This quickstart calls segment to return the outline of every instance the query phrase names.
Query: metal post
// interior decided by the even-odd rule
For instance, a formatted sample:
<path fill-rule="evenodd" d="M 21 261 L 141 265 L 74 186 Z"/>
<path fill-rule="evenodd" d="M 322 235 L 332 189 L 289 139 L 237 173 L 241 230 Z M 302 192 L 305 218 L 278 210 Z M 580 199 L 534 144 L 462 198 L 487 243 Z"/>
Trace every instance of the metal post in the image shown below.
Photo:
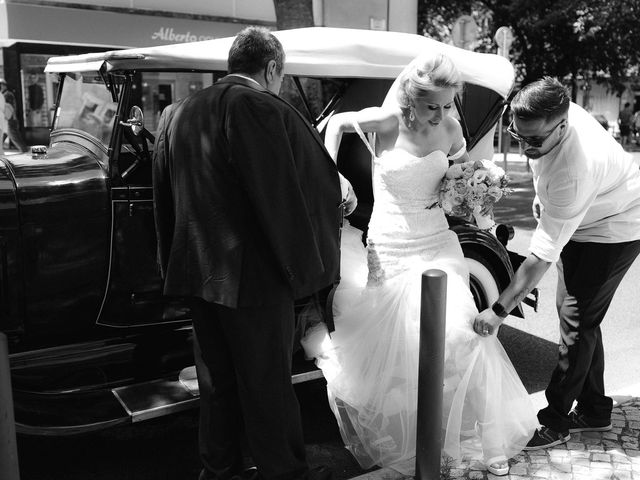
<path fill-rule="evenodd" d="M 498 126 L 497 124 L 498 134 L 498 152 L 501 153 L 503 152 L 502 147 L 502 135 L 503 137 L 502 128 L 502 115 L 501 115 L 498 120 Z"/>
<path fill-rule="evenodd" d="M 442 443 L 442 418 L 445 333 L 446 295 L 447 275 L 442 270 L 432 269 L 423 272 L 422 279 L 420 324 L 420 336 L 418 380 L 416 459 L 415 480 L 438 480 L 440 476 L 440 466 Z"/>
<path fill-rule="evenodd" d="M 19 480 L 19 469 L 14 415 L 11 382 L 7 338 L 5 334 L 0 331 L 0 478 L 3 480 Z"/>
<path fill-rule="evenodd" d="M 504 145 L 502 146 L 503 152 L 503 157 L 504 169 L 505 173 L 508 173 L 508 155 L 510 152 L 511 143 L 510 136 L 506 136 L 504 140 Z M 503 126 L 502 117 L 501 115 L 499 124 L 500 126 L 500 136 L 502 137 L 503 133 L 502 126 Z"/>

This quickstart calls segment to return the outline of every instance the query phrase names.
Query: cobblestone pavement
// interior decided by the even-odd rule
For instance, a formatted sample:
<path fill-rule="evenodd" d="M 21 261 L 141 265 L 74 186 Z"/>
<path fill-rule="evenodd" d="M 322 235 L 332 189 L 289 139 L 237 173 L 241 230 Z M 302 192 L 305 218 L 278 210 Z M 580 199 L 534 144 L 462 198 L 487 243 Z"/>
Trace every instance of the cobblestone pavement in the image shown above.
<path fill-rule="evenodd" d="M 523 452 L 510 460 L 510 472 L 508 476 L 499 477 L 487 472 L 482 465 L 464 463 L 450 470 L 448 477 L 455 480 L 522 480 L 527 479 L 550 480 L 640 480 L 640 398 L 634 397 L 615 404 L 612 414 L 612 430 L 608 432 L 587 432 L 572 434 L 570 440 L 565 444 L 544 450 Z M 355 477 L 359 480 L 401 480 L 411 478 L 402 475 L 389 468 L 384 468 Z"/>

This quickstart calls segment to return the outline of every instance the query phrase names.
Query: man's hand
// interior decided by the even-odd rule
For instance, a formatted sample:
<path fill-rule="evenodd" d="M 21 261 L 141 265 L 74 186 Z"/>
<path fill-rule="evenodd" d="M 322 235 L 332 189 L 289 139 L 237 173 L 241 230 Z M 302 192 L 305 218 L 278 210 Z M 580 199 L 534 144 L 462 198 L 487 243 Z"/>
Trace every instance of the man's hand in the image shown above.
<path fill-rule="evenodd" d="M 499 327 L 503 321 L 503 319 L 496 315 L 491 308 L 487 308 L 476 316 L 473 326 L 474 331 L 479 335 L 485 337 L 497 333 Z"/>
<path fill-rule="evenodd" d="M 340 183 L 342 195 L 344 206 L 344 211 L 345 217 L 349 215 L 356 209 L 357 205 L 357 198 L 350 182 L 341 174 L 339 174 L 340 179 Z"/>
<path fill-rule="evenodd" d="M 532 213 L 535 220 L 538 221 L 540 220 L 541 208 L 542 208 L 541 203 L 537 195 L 534 198 L 532 205 Z"/>

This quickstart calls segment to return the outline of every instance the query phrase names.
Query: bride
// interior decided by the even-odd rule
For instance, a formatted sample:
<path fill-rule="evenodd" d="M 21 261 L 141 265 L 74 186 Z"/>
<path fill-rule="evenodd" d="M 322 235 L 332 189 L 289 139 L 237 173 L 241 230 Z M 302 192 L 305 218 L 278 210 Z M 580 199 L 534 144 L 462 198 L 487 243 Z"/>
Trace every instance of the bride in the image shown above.
<path fill-rule="evenodd" d="M 447 272 L 447 302 L 443 413 L 443 453 L 457 460 L 478 459 L 494 474 L 506 475 L 509 469 L 507 460 L 524 447 L 537 426 L 537 419 L 527 393 L 501 345 L 494 335 L 482 337 L 474 333 L 472 326 L 477 310 L 468 286 L 468 272 L 460 245 L 440 208 L 425 208 L 437 202 L 439 185 L 451 160 L 466 161 L 468 157 L 460 123 L 449 115 L 454 106 L 454 96 L 461 87 L 460 75 L 449 57 L 439 54 L 419 57 L 406 68 L 397 82 L 397 101 L 378 107 L 333 115 L 327 126 L 325 145 L 335 160 L 343 132 L 357 132 L 370 150 L 373 160 L 374 207 L 369 225 L 366 250 L 361 243 L 362 232 L 347 225 L 342 236 L 342 280 L 334 298 L 335 332 L 328 338 L 325 330 L 312 329 L 302 341 L 308 356 L 314 356 L 326 379 L 330 403 L 346 446 L 365 469 L 375 465 L 392 467 L 406 474 L 412 474 L 415 454 L 421 273 L 427 269 L 437 268 Z M 365 132 L 373 133 L 372 141 L 365 137 Z"/>

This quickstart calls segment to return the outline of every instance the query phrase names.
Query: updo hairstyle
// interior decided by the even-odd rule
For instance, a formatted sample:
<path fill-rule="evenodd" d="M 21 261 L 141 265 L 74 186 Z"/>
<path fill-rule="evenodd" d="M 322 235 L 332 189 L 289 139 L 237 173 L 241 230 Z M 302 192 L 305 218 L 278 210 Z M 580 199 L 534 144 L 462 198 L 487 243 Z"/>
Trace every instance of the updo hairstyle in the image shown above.
<path fill-rule="evenodd" d="M 407 109 L 423 98 L 430 92 L 451 88 L 458 91 L 462 88 L 462 84 L 461 75 L 451 59 L 443 54 L 438 53 L 436 54 L 425 54 L 415 59 L 410 67 L 404 74 L 400 81 L 397 96 L 398 103 L 402 109 Z"/>

